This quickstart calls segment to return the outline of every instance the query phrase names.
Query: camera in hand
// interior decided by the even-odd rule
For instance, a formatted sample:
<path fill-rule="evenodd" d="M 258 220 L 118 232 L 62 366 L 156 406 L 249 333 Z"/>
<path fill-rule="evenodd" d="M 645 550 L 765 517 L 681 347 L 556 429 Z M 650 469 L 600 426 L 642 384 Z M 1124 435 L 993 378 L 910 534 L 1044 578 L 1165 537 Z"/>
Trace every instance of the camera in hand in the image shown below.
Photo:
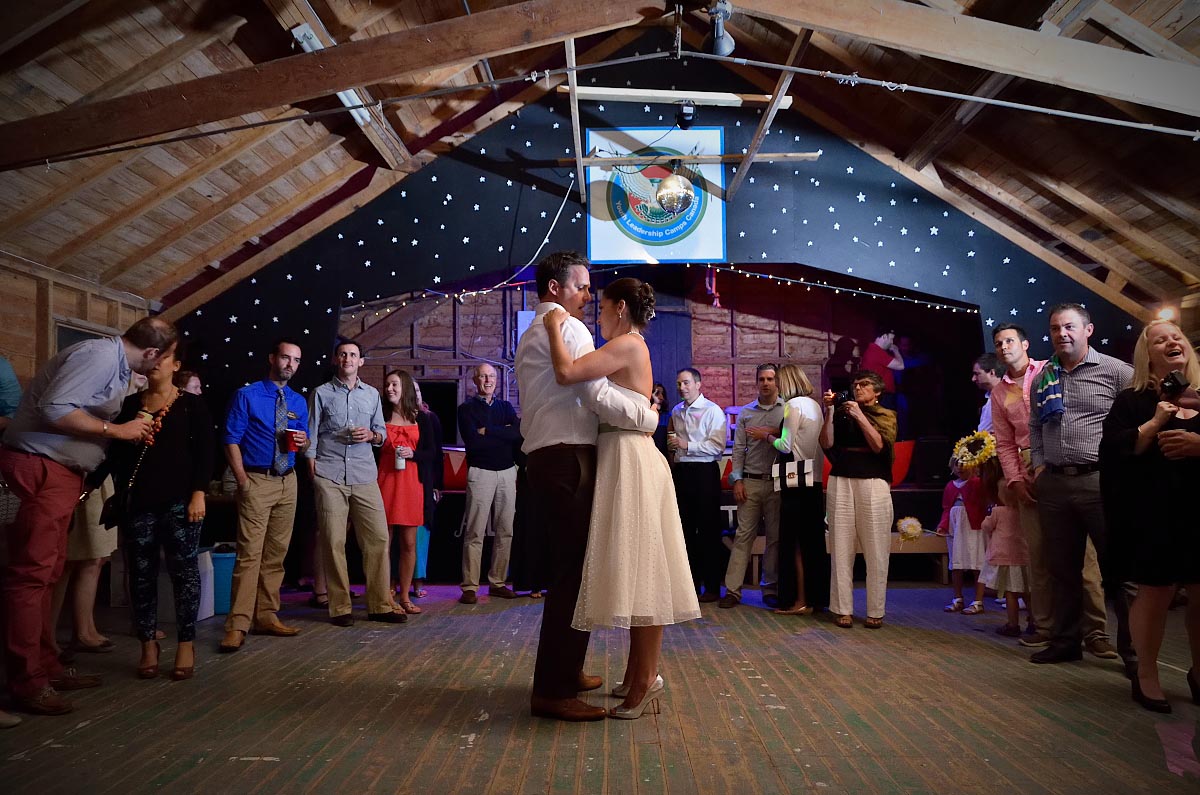
<path fill-rule="evenodd" d="M 1160 386 L 1160 394 L 1165 398 L 1171 399 L 1179 396 L 1190 386 L 1189 382 L 1181 371 L 1176 370 L 1172 372 L 1161 381 Z"/>
<path fill-rule="evenodd" d="M 840 406 L 849 402 L 853 402 L 854 400 L 853 392 L 850 390 L 841 390 L 834 393 L 833 400 L 833 406 Z"/>

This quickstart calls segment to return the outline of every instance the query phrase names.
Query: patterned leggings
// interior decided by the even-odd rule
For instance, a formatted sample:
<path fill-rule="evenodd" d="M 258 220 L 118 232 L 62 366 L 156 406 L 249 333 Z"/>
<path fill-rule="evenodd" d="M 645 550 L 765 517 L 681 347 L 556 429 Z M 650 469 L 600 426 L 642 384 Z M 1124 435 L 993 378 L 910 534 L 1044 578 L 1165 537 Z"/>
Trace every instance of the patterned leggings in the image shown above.
<path fill-rule="evenodd" d="M 194 641 L 200 593 L 200 581 L 197 563 L 199 541 L 202 523 L 188 523 L 184 502 L 179 502 L 164 511 L 135 513 L 124 529 L 124 536 L 135 626 L 140 640 L 149 641 L 154 639 L 157 626 L 159 549 L 163 549 L 174 590 L 178 640 L 182 642 Z"/>

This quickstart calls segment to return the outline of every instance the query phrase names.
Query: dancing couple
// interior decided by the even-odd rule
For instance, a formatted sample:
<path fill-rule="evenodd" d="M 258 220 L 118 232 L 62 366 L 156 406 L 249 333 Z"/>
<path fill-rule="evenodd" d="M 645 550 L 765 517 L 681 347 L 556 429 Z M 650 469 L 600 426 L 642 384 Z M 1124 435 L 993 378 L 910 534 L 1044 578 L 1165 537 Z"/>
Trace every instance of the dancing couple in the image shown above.
<path fill-rule="evenodd" d="M 518 343 L 516 369 L 522 402 L 522 433 L 536 521 L 550 530 L 548 540 L 553 579 L 546 597 L 534 675 L 531 711 L 535 716 L 571 721 L 640 717 L 660 696 L 664 687 L 658 668 L 664 626 L 701 616 L 691 576 L 669 467 L 650 437 L 659 420 L 649 403 L 653 384 L 649 352 L 641 333 L 654 314 L 654 291 L 649 285 L 627 277 L 607 286 L 600 303 L 599 330 L 608 343 L 596 350 L 581 317 L 592 295 L 587 260 L 575 251 L 550 254 L 537 265 L 536 279 L 539 298 L 535 319 Z M 578 693 L 601 688 L 603 679 L 582 672 L 591 630 L 595 625 L 630 629 L 630 651 L 623 678 L 610 692 L 623 702 L 609 712 L 578 699 Z"/>

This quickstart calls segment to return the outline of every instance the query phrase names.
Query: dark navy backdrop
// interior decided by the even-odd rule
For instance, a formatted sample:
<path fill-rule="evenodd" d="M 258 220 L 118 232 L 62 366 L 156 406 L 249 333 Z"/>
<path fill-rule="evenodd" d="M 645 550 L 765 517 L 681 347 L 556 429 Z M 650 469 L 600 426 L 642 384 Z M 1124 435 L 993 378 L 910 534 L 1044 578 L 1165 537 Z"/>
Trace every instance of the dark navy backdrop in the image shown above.
<path fill-rule="evenodd" d="M 547 249 L 586 249 L 584 210 L 573 191 L 553 232 L 550 226 L 572 179 L 573 168 L 546 165 L 546 161 L 573 155 L 568 103 L 554 94 L 500 122 L 180 321 L 191 348 L 189 361 L 200 369 L 216 400 L 263 373 L 269 341 L 284 334 L 300 338 L 307 356 L 295 383 L 311 387 L 323 370 L 341 307 L 417 289 L 447 290 L 467 281 L 481 284 L 499 280 L 530 259 L 548 233 Z M 1093 343 L 1103 351 L 1128 356 L 1136 323 L 1133 318 L 796 112 L 780 112 L 764 145 L 764 151 L 823 151 L 816 163 L 757 162 L 727 212 L 729 261 L 749 268 L 758 263 L 799 263 L 888 286 L 888 292 L 933 295 L 978 305 L 982 347 L 989 326 L 1012 320 L 1027 327 L 1039 353 L 1045 354 L 1046 306 L 1064 299 L 1086 303 L 1098 324 Z M 584 84 L 750 90 L 717 63 L 685 59 L 589 72 L 580 78 Z M 654 126 L 672 122 L 674 106 L 587 102 L 581 110 L 585 127 Z M 723 124 L 728 152 L 742 152 L 755 131 L 760 110 L 701 108 L 701 124 Z M 644 52 L 655 48 L 652 37 L 638 45 Z M 830 85 L 828 91 L 871 91 Z"/>

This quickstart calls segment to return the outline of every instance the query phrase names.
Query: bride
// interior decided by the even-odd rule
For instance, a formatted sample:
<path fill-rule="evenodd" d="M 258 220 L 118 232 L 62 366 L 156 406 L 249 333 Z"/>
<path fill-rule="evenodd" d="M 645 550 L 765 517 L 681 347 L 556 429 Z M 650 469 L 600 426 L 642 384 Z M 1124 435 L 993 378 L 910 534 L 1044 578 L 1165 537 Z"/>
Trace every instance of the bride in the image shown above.
<path fill-rule="evenodd" d="M 647 434 L 601 423 L 598 435 L 596 489 L 581 587 L 572 623 L 573 628 L 589 632 L 596 625 L 630 629 L 630 650 L 623 680 L 612 692 L 625 701 L 609 713 L 612 718 L 638 718 L 661 694 L 664 686 L 658 670 L 664 626 L 701 617 L 690 570 L 672 480 L 667 462 Z M 650 400 L 653 382 L 649 352 L 641 333 L 654 314 L 655 295 L 652 286 L 633 278 L 622 278 L 607 286 L 600 302 L 599 327 L 607 344 L 573 361 L 564 343 L 561 328 L 569 315 L 560 309 L 544 316 L 557 383 L 567 385 L 605 377 L 633 399 Z"/>

